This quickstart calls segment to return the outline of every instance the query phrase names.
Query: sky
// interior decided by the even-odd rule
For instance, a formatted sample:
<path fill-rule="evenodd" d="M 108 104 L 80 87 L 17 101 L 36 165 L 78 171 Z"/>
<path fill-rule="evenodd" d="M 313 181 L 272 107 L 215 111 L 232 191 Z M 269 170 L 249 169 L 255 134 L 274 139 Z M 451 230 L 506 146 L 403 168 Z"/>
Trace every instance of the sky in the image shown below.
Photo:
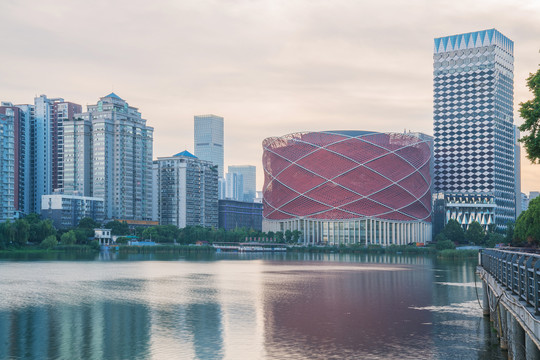
<path fill-rule="evenodd" d="M 348 0 L 74 0 L 1 0 L 0 32 L 2 36 L 0 62 L 0 100 L 18 104 L 33 103 L 33 97 L 44 94 L 85 105 L 93 104 L 112 91 L 140 110 L 148 125 L 154 127 L 154 158 L 171 155 L 184 150 L 193 151 L 193 115 L 216 114 L 225 118 L 225 165 L 257 165 L 257 189 L 263 186 L 262 142 L 265 138 L 303 131 L 336 130 L 363 130 L 401 132 L 407 130 L 433 134 L 433 38 L 443 36 L 495 28 L 515 42 L 515 69 L 514 120 L 519 126 L 518 104 L 533 97 L 526 87 L 526 76 L 538 69 L 540 62 L 540 1 L 456 0 L 388 0 L 370 1 Z M 522 192 L 540 190 L 540 165 L 531 165 L 522 152 Z"/>

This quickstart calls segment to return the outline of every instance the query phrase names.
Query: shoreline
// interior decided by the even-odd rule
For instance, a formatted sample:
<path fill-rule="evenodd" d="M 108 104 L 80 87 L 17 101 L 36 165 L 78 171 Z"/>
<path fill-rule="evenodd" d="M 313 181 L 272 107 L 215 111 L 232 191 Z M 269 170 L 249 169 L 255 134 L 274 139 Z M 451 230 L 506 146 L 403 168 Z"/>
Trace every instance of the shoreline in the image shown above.
<path fill-rule="evenodd" d="M 120 245 L 118 249 L 104 250 L 100 250 L 88 245 L 60 245 L 51 249 L 44 249 L 33 246 L 22 248 L 13 248 L 0 250 L 0 257 L 12 255 L 19 255 L 74 254 L 110 253 L 131 254 L 147 254 L 158 253 L 162 254 L 189 253 L 215 253 L 216 249 L 212 246 L 172 245 L 138 246 Z M 478 250 L 459 250 L 453 249 L 441 250 L 437 250 L 433 247 L 416 247 L 404 245 L 405 246 L 391 246 L 387 247 L 375 246 L 364 247 L 356 246 L 287 246 L 287 252 L 292 253 L 330 253 L 353 254 L 381 254 L 404 255 L 412 255 L 435 256 L 438 258 L 453 259 L 458 258 L 470 258 L 477 257 Z"/>

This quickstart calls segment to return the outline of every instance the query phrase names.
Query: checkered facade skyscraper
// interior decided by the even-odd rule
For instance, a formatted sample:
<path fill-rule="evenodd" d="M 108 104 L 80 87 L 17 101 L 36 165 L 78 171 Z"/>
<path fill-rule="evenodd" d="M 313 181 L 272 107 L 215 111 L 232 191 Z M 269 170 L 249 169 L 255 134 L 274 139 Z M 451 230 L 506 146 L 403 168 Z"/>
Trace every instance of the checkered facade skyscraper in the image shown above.
<path fill-rule="evenodd" d="M 495 222 L 499 229 L 504 228 L 506 223 L 515 219 L 515 182 L 513 108 L 513 42 L 496 30 L 492 29 L 434 39 L 434 145 L 435 191 L 443 193 L 489 196 L 494 199 L 495 206 L 494 210 Z M 464 214 L 468 211 L 463 209 L 452 215 L 464 225 L 482 217 L 478 214 Z"/>

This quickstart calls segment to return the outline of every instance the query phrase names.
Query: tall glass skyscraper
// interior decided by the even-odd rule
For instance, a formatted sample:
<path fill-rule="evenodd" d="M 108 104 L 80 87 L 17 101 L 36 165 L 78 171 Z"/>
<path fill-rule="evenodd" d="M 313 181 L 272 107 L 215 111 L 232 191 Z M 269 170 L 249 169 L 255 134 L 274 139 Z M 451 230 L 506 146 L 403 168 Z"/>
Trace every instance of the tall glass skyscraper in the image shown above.
<path fill-rule="evenodd" d="M 251 165 L 233 165 L 228 167 L 228 173 L 232 173 L 241 174 L 243 178 L 243 190 L 241 201 L 249 202 L 253 202 L 256 196 L 256 167 Z"/>
<path fill-rule="evenodd" d="M 446 222 L 451 218 L 458 220 L 465 228 L 473 221 L 478 221 L 485 227 L 495 223 L 499 229 L 504 229 L 507 222 L 515 219 L 515 188 L 513 102 L 513 42 L 495 29 L 486 30 L 434 39 L 434 147 L 435 191 L 449 195 L 453 202 L 446 209 Z"/>
<path fill-rule="evenodd" d="M 216 165 L 218 165 L 218 174 L 219 178 L 224 178 L 224 121 L 223 117 L 210 114 L 208 115 L 202 115 L 194 116 L 194 148 L 195 156 L 202 160 L 210 161 Z"/>

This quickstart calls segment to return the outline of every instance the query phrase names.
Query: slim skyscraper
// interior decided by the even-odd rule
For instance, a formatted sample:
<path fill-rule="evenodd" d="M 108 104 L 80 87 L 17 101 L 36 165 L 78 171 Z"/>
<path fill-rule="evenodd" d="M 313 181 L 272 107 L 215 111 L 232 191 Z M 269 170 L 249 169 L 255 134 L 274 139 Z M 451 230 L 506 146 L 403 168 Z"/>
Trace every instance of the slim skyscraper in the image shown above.
<path fill-rule="evenodd" d="M 224 121 L 223 117 L 210 114 L 208 115 L 202 115 L 194 116 L 194 148 L 195 156 L 202 160 L 210 161 L 218 166 L 218 174 L 219 178 L 224 178 Z"/>
<path fill-rule="evenodd" d="M 508 221 L 514 220 L 515 212 L 515 177 L 514 154 L 513 101 L 513 42 L 495 29 L 486 30 L 438 38 L 434 39 L 434 131 L 435 191 L 450 195 L 455 203 L 446 209 L 446 220 L 455 219 L 465 227 L 473 221 L 478 221 L 487 228 L 493 221 L 501 231 Z M 477 207 L 457 206 L 465 202 L 478 205 L 485 204 Z"/>

